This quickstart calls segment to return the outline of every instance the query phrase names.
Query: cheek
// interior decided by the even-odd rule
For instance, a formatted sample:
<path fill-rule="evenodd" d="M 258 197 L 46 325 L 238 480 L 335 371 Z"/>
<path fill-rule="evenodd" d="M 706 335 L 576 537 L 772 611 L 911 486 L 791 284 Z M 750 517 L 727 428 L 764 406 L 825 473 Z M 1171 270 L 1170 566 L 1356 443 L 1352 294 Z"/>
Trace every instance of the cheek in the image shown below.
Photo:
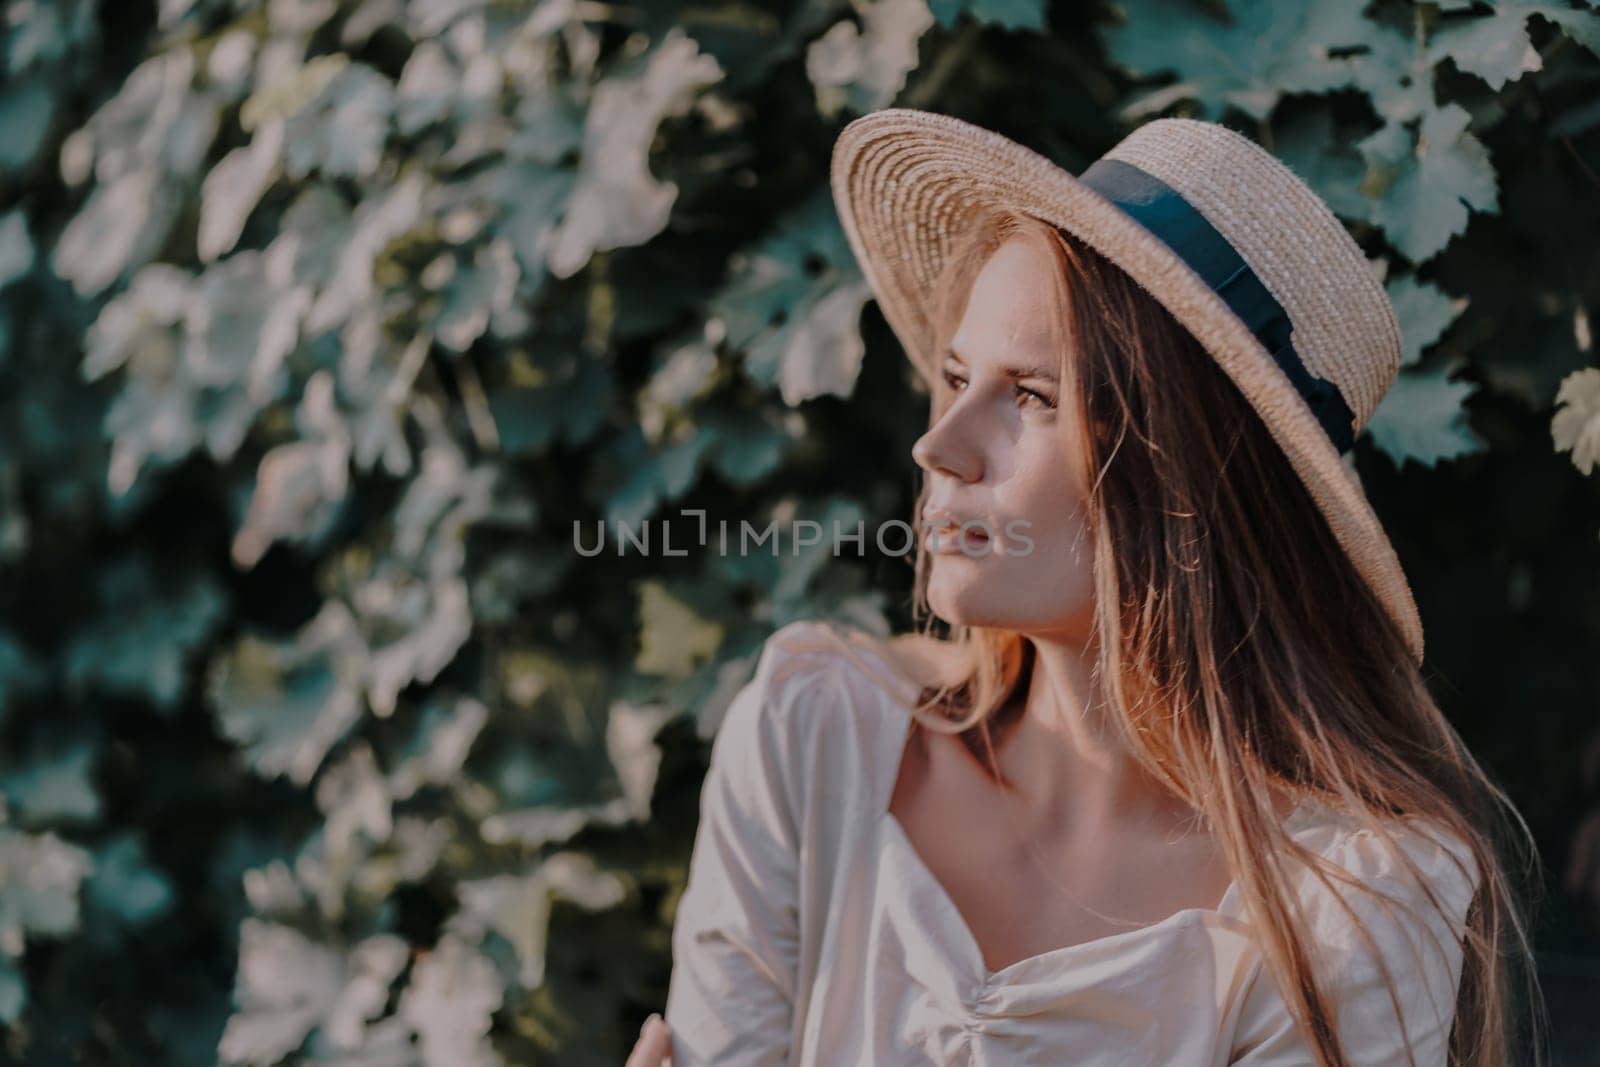
<path fill-rule="evenodd" d="M 1041 442 L 1039 446 L 1020 456 L 1015 475 L 1002 490 L 1001 510 L 1007 520 L 1026 520 L 1028 535 L 1043 543 L 1074 537 L 1082 525 L 1084 501 L 1082 479 L 1073 466 L 1073 459 L 1058 444 Z"/>

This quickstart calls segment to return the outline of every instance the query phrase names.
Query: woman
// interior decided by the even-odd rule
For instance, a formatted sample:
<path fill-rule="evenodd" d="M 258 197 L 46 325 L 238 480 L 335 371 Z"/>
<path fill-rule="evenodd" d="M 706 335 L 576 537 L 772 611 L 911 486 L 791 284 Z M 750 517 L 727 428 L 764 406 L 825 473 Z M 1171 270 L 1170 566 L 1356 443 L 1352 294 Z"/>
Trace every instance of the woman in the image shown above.
<path fill-rule="evenodd" d="M 1508 1064 L 1519 1041 L 1516 1004 L 1538 1005 L 1524 913 L 1502 852 L 1532 849 L 1517 813 L 1464 747 L 1424 685 L 1420 620 L 1403 574 L 1344 454 L 1397 373 L 1400 344 L 1392 307 L 1363 253 L 1315 195 L 1264 150 L 1220 125 L 1171 118 L 1145 124 L 1076 178 L 1000 136 L 944 116 L 893 108 L 853 121 L 834 150 L 833 187 L 845 229 L 886 317 L 932 390 L 930 426 L 912 452 L 925 477 L 917 508 L 933 533 L 916 562 L 917 610 L 949 625 L 882 642 L 840 624 L 794 621 L 771 636 L 715 739 L 687 886 L 678 908 L 666 1021 L 650 1020 L 629 1064 L 1391 1064 Z"/>

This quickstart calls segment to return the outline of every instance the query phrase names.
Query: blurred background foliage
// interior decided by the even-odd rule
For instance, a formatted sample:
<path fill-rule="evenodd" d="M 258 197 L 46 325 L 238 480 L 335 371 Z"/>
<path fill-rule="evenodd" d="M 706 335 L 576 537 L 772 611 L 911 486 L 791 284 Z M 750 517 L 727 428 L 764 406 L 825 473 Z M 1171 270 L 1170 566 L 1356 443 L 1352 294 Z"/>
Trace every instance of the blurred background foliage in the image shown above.
<path fill-rule="evenodd" d="M 1600 1064 L 1600 595 L 1599 386 L 1590 309 L 1600 295 L 1600 15 L 1576 2 L 1047 0 L 360 0 L 11 0 L 0 31 L 0 1054 L 10 1063 L 620 1064 L 645 1014 L 665 1004 L 671 916 L 688 860 L 707 742 L 766 634 L 795 617 L 834 617 L 878 632 L 908 624 L 906 560 L 783 545 L 781 554 L 579 555 L 572 524 L 657 522 L 699 508 L 715 521 L 879 523 L 908 516 L 925 403 L 844 244 L 825 182 L 831 141 L 851 116 L 892 103 L 940 110 L 993 127 L 1079 171 L 1139 121 L 1169 113 L 1224 121 L 1273 149 L 1322 192 L 1381 266 L 1403 322 L 1407 365 L 1357 446 L 1357 464 L 1417 590 L 1428 632 L 1429 672 L 1449 713 L 1528 816 L 1550 869 L 1540 959 L 1563 1063 Z"/>

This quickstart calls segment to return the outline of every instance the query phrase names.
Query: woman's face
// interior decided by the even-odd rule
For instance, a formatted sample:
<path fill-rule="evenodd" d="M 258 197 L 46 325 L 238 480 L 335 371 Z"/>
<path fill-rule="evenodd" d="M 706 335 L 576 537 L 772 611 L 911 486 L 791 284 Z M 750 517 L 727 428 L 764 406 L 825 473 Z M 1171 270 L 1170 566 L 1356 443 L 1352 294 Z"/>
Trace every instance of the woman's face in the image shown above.
<path fill-rule="evenodd" d="M 1092 545 L 1083 521 L 1085 492 L 1075 428 L 1070 425 L 1048 329 L 1051 262 L 1031 244 L 1011 239 L 996 250 L 979 272 L 948 352 L 938 355 L 936 390 L 947 405 L 943 415 L 914 445 L 912 454 L 928 481 L 927 502 L 917 526 L 932 555 L 927 596 L 932 610 L 949 623 L 1006 629 L 1021 633 L 1087 635 L 1092 612 Z M 958 528 L 964 521 L 973 535 L 963 539 Z"/>

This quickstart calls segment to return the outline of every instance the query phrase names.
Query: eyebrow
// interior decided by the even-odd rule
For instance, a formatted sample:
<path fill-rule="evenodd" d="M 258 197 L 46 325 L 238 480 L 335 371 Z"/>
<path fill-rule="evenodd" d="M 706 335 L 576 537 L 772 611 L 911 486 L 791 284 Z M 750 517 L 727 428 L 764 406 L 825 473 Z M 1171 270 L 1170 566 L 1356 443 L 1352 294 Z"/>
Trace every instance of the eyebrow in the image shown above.
<path fill-rule="evenodd" d="M 1057 382 L 1057 374 L 1055 370 L 1038 364 L 1010 365 L 1004 369 L 1004 374 L 1011 379 L 1037 378 L 1052 382 Z M 965 366 L 966 362 L 953 347 L 947 346 L 944 351 L 943 355 L 945 359 L 953 359 Z"/>

